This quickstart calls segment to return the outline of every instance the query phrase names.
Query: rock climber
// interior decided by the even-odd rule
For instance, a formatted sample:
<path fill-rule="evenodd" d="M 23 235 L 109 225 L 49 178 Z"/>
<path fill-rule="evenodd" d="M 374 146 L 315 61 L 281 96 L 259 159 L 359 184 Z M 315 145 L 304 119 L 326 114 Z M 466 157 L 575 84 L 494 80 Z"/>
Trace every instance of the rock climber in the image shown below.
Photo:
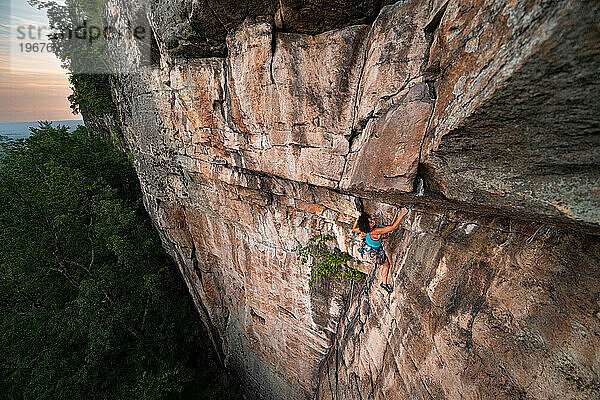
<path fill-rule="evenodd" d="M 380 227 L 376 227 L 375 222 L 368 213 L 362 212 L 355 222 L 352 230 L 357 233 L 361 233 L 363 237 L 363 245 L 359 251 L 362 257 L 365 258 L 365 252 L 368 257 L 376 266 L 381 264 L 381 287 L 389 293 L 392 293 L 393 289 L 388 283 L 388 273 L 390 265 L 385 253 L 382 242 L 382 235 L 392 232 L 398 228 L 403 218 L 408 212 L 407 208 L 402 208 L 395 221 L 392 225 Z"/>

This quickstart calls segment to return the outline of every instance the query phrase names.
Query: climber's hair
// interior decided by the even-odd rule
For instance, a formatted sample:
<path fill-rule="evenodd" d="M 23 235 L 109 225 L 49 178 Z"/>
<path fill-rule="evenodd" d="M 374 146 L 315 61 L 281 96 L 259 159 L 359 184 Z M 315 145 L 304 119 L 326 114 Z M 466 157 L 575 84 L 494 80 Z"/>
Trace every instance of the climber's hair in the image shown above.
<path fill-rule="evenodd" d="M 362 212 L 358 219 L 358 223 L 357 224 L 360 231 L 364 233 L 367 233 L 371 231 L 370 225 L 369 223 L 370 215 L 364 212 Z"/>

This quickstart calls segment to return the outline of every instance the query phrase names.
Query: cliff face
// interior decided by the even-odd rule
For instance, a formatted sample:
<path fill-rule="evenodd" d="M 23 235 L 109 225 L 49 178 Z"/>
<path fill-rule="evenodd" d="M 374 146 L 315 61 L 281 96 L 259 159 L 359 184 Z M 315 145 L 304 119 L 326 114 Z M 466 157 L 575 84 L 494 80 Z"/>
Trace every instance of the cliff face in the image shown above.
<path fill-rule="evenodd" d="M 107 0 L 103 17 L 117 27 L 142 16 L 152 24 L 158 60 L 138 74 L 114 74 L 113 93 L 127 146 L 133 153 L 146 204 L 169 254 L 177 261 L 221 360 L 238 376 L 251 399 L 320 399 L 593 398 L 600 397 L 600 224 L 598 72 L 600 68 L 599 6 L 593 2 L 557 1 L 466 1 L 332 2 L 252 1 L 243 7 L 224 1 L 166 1 L 146 3 Z M 356 255 L 360 239 L 351 232 L 358 197 L 381 223 L 390 223 L 398 206 L 411 207 L 401 229 L 389 236 L 392 295 L 379 289 L 379 272 L 370 274 L 356 302 L 361 284 L 307 283 L 308 268 L 300 265 L 291 250 L 315 233 L 333 233 L 339 247 Z M 109 52 L 116 73 L 141 55 L 126 37 Z M 320 376 L 320 368 L 339 329 L 339 339 Z M 371 273 L 370 264 L 358 267 Z"/>

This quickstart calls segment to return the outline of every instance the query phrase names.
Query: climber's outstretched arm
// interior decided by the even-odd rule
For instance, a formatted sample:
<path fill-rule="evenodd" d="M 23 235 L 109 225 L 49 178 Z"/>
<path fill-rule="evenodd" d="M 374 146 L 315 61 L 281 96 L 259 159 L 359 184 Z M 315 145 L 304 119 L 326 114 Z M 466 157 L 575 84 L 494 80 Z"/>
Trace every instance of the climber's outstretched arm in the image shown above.
<path fill-rule="evenodd" d="M 357 218 L 352 229 L 352 231 L 358 233 L 362 233 L 358 227 L 358 223 L 359 217 L 357 217 Z"/>
<path fill-rule="evenodd" d="M 402 208 L 395 221 L 392 225 L 383 227 L 378 227 L 373 229 L 372 233 L 378 235 L 385 234 L 391 232 L 395 230 L 399 227 L 401 222 L 403 218 L 408 212 L 407 208 Z"/>

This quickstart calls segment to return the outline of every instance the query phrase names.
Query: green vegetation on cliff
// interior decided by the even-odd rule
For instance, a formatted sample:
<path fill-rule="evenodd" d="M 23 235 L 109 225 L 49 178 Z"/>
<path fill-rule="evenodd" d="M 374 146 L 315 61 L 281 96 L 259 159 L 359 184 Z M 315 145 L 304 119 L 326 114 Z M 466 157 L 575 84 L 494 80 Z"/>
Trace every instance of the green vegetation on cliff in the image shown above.
<path fill-rule="evenodd" d="M 96 115 L 110 114 L 115 112 L 116 108 L 110 93 L 110 87 L 109 76 L 106 74 L 78 74 L 74 73 L 69 75 L 69 80 L 73 93 L 68 96 L 73 112 L 78 114 L 82 109 L 92 112 Z"/>
<path fill-rule="evenodd" d="M 338 247 L 332 247 L 327 243 L 336 239 L 330 235 L 313 235 L 305 246 L 300 246 L 295 250 L 301 263 L 305 265 L 309 265 L 311 269 L 311 274 L 309 274 L 309 285 L 312 285 L 313 280 L 322 277 L 333 277 L 336 282 L 340 282 L 342 279 L 347 280 L 359 280 L 364 278 L 365 274 L 350 267 L 346 264 L 354 258 L 346 252 L 341 251 Z"/>
<path fill-rule="evenodd" d="M 71 133 L 65 128 L 41 124 L 27 140 L 0 142 L 0 238 L 0 389 L 2 397 L 16 399 L 48 398 L 57 399 L 94 398 L 116 399 L 201 398 L 227 399 L 240 397 L 209 352 L 209 344 L 180 275 L 166 255 L 145 211 L 136 174 L 126 155 L 114 149 L 109 142 L 95 137 L 82 127 Z"/>

